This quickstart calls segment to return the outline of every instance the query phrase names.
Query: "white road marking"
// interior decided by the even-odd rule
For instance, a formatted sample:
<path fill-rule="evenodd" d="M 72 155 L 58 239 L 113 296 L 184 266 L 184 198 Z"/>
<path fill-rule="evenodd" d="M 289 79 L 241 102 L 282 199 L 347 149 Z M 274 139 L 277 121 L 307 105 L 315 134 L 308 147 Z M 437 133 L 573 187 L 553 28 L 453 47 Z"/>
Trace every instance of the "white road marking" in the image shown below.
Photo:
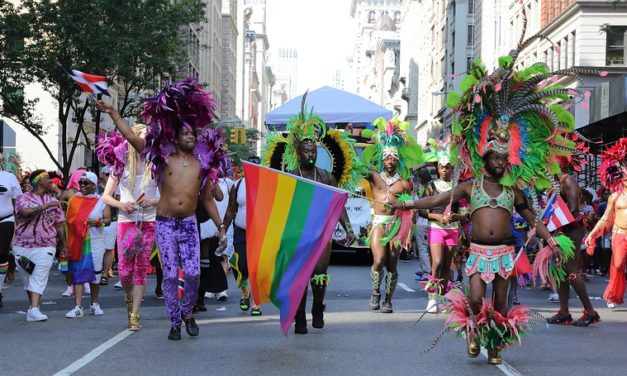
<path fill-rule="evenodd" d="M 66 376 L 71 375 L 91 362 L 106 351 L 132 334 L 134 333 L 128 330 L 124 330 L 94 349 L 64 369 L 53 375 L 56 376 Z"/>
<path fill-rule="evenodd" d="M 510 364 L 503 360 L 501 364 L 496 366 L 506 375 L 509 376 L 522 376 L 522 374 L 510 365 Z M 486 349 L 482 347 L 481 352 L 481 353 L 486 359 L 488 358 Z"/>
<path fill-rule="evenodd" d="M 404 283 L 400 282 L 402 283 L 398 283 L 398 286 L 402 288 L 404 290 L 408 292 L 414 292 L 416 291 L 410 288 Z"/>

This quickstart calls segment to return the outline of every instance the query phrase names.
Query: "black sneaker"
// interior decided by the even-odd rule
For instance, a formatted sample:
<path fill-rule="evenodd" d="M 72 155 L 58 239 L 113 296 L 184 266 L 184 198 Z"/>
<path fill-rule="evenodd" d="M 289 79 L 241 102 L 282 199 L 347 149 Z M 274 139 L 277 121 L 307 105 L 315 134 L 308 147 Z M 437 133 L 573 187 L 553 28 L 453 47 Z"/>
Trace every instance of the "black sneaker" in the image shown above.
<path fill-rule="evenodd" d="M 401 252 L 399 257 L 400 261 L 407 262 L 409 262 L 413 260 L 411 256 L 406 252 Z"/>
<path fill-rule="evenodd" d="M 195 321 L 196 320 L 192 317 L 182 320 L 184 321 L 187 333 L 191 336 L 198 336 L 199 332 L 199 328 Z"/>
<path fill-rule="evenodd" d="M 169 340 L 181 340 L 181 329 L 180 325 L 176 325 L 171 327 L 168 337 Z"/>
<path fill-rule="evenodd" d="M 164 296 L 162 291 L 160 288 L 159 290 L 155 290 L 155 295 L 156 299 L 163 300 L 164 300 Z"/>
<path fill-rule="evenodd" d="M 3 296 L 1 292 L 0 295 L 0 308 L 2 308 L 4 303 L 3 302 Z"/>

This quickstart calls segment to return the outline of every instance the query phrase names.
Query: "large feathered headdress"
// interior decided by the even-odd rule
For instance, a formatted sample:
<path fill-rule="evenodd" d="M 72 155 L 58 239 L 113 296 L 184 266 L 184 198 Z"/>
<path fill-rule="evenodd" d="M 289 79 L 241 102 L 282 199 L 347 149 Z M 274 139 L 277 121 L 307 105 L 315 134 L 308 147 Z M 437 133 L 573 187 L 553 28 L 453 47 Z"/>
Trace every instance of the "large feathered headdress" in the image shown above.
<path fill-rule="evenodd" d="M 301 111 L 287 122 L 288 135 L 284 136 L 277 132 L 270 133 L 261 155 L 263 165 L 279 170 L 295 171 L 299 166 L 298 148 L 301 142 L 310 142 L 315 143 L 326 150 L 331 159 L 331 173 L 335 178 L 340 188 L 351 190 L 356 189 L 359 180 L 366 172 L 364 166 L 359 160 L 353 145 L 355 141 L 349 137 L 347 133 L 336 129 L 328 129 L 324 121 L 314 113 L 313 108 L 307 111 L 306 106 L 307 93 L 304 93 L 301 103 Z"/>
<path fill-rule="evenodd" d="M 166 84 L 162 90 L 154 97 L 145 100 L 146 104 L 142 113 L 142 119 L 148 126 L 142 158 L 146 161 L 152 163 L 152 173 L 155 180 L 160 181 L 160 174 L 167 163 L 169 156 L 177 151 L 174 143 L 178 128 L 188 128 L 196 134 L 196 144 L 193 153 L 200 163 L 202 175 L 207 177 L 215 182 L 217 178 L 227 176 L 232 167 L 222 130 L 208 128 L 216 116 L 214 112 L 216 103 L 210 92 L 205 90 L 192 77 L 172 84 Z"/>
<path fill-rule="evenodd" d="M 374 144 L 367 147 L 362 154 L 362 161 L 366 166 L 371 166 L 378 171 L 383 170 L 383 161 L 387 156 L 392 156 L 398 160 L 398 171 L 402 178 L 406 180 L 409 178 L 411 169 L 417 167 L 424 162 L 424 157 L 422 149 L 411 135 L 406 133 L 409 128 L 409 123 L 402 121 L 396 118 L 387 121 L 383 118 L 378 118 L 372 124 L 376 127 L 376 131 L 366 130 L 362 133 L 362 137 L 368 137 L 374 140 Z"/>
<path fill-rule="evenodd" d="M 612 192 L 620 192 L 623 188 L 623 180 L 627 178 L 627 138 L 621 138 L 612 146 L 605 151 L 602 155 L 602 162 L 599 169 L 602 184 L 604 187 Z"/>
<path fill-rule="evenodd" d="M 564 102 L 577 98 L 582 98 L 585 93 L 556 84 L 560 76 L 571 76 L 579 79 L 579 74 L 602 74 L 606 72 L 587 71 L 574 68 L 551 72 L 545 63 L 536 63 L 520 71 L 513 70 L 519 53 L 536 39 L 545 39 L 552 43 L 545 35 L 537 34 L 524 41 L 527 19 L 523 7 L 523 30 L 517 48 L 499 59 L 499 66 L 490 74 L 479 60 L 472 64 L 465 78 L 461 82 L 459 92 L 452 92 L 447 99 L 447 105 L 455 111 L 452 127 L 453 134 L 460 136 L 457 141 L 462 143 L 461 154 L 464 161 L 476 176 L 485 172 L 483 158 L 487 153 L 494 152 L 508 156 L 510 165 L 501 181 L 503 185 L 510 186 L 517 184 L 530 183 L 540 189 L 550 188 L 551 184 L 546 175 L 547 167 L 554 174 L 559 172 L 558 163 L 552 163 L 554 145 L 563 141 L 563 133 L 574 132 L 574 118 L 566 109 L 572 105 Z"/>
<path fill-rule="evenodd" d="M 425 162 L 436 162 L 442 165 L 450 164 L 454 165 L 457 163 L 458 149 L 458 145 L 452 142 L 452 137 L 448 136 L 444 141 L 441 140 L 429 139 L 430 150 L 424 154 L 425 158 Z"/>

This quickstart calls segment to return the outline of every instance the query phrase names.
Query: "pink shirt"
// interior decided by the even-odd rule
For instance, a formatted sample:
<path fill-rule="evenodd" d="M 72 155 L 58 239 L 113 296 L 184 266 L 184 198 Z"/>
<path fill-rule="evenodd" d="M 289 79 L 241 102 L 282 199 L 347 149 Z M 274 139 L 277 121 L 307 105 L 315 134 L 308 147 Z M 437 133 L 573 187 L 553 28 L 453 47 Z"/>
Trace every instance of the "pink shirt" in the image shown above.
<path fill-rule="evenodd" d="M 27 248 L 55 247 L 57 242 L 56 237 L 57 233 L 55 225 L 65 222 L 65 217 L 60 205 L 57 205 L 30 217 L 17 216 L 15 235 L 15 246 Z M 30 192 L 18 196 L 16 203 L 16 210 L 19 214 L 20 209 L 37 207 L 52 202 L 58 202 L 55 198 L 49 195 L 40 196 Z"/>

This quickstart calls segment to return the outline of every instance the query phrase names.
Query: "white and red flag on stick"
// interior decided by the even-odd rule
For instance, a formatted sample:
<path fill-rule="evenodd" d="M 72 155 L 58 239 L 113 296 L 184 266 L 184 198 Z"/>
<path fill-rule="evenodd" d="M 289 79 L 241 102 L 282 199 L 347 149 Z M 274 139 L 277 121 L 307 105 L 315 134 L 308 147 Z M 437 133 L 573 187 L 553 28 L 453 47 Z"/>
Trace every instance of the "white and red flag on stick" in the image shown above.
<path fill-rule="evenodd" d="M 550 232 L 554 231 L 559 228 L 576 221 L 565 202 L 562 198 L 559 192 L 554 192 L 549 200 L 541 218 Z"/>
<path fill-rule="evenodd" d="M 77 70 L 68 68 L 60 64 L 62 68 L 81 88 L 83 92 L 97 94 L 103 94 L 109 96 L 108 87 L 107 81 L 105 76 L 102 76 L 85 73 Z"/>

